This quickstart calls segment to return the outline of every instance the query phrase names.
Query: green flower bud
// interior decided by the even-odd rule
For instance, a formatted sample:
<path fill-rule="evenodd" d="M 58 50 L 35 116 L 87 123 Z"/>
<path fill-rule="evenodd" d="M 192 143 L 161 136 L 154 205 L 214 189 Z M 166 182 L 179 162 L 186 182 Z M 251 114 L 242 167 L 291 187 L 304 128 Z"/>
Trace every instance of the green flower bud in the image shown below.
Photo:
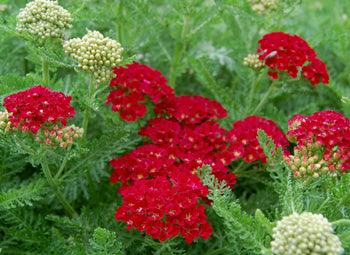
<path fill-rule="evenodd" d="M 289 254 L 294 255 L 338 255 L 342 254 L 344 250 L 338 237 L 334 233 L 331 225 L 323 215 L 319 214 L 314 214 L 307 212 L 303 212 L 302 214 L 294 213 L 291 215 L 285 217 L 277 223 L 277 225 L 273 230 L 273 240 L 271 243 L 272 253 L 276 255 L 285 255 Z"/>

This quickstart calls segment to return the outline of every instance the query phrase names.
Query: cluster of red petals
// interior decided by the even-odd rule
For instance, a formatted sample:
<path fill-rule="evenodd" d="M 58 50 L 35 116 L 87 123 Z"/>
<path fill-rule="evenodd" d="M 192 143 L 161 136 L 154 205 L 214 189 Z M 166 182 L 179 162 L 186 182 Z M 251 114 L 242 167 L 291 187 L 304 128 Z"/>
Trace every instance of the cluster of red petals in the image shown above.
<path fill-rule="evenodd" d="M 174 95 L 173 89 L 167 85 L 167 79 L 158 71 L 135 61 L 134 63 L 124 66 L 114 68 L 114 73 L 116 74 L 116 78 L 112 79 L 110 83 L 111 91 L 107 98 L 106 104 L 112 104 L 112 111 L 119 112 L 121 120 L 122 119 L 130 122 L 135 121 L 139 118 L 144 117 L 147 111 L 146 102 L 146 98 L 148 98 L 156 105 L 166 98 Z"/>
<path fill-rule="evenodd" d="M 317 112 L 310 116 L 306 116 L 298 114 L 288 121 L 289 127 L 288 136 L 291 141 L 296 142 L 298 146 L 304 146 L 308 144 L 316 143 L 321 144 L 324 148 L 324 159 L 329 160 L 335 152 L 339 155 L 342 163 L 341 170 L 350 170 L 350 119 L 347 118 L 340 113 L 330 110 Z"/>
<path fill-rule="evenodd" d="M 57 124 L 66 125 L 67 119 L 72 117 L 75 115 L 75 111 L 71 104 L 71 97 L 59 92 L 52 91 L 51 89 L 41 86 L 36 86 L 24 91 L 23 91 L 7 96 L 4 100 L 4 106 L 12 115 L 10 118 L 11 124 L 15 127 L 19 127 L 24 131 L 35 133 L 40 129 L 43 124 Z"/>
<path fill-rule="evenodd" d="M 281 147 L 285 153 L 288 153 L 287 148 L 289 144 L 288 140 L 284 134 L 277 125 L 271 120 L 256 116 L 250 116 L 242 120 L 239 120 L 233 123 L 233 127 L 228 134 L 229 140 L 231 144 L 229 149 L 233 155 L 234 159 L 238 159 L 242 158 L 245 162 L 250 163 L 259 160 L 264 163 L 266 162 L 266 157 L 261 147 L 257 138 L 258 130 L 262 130 L 270 137 L 271 137 L 277 147 Z"/>
<path fill-rule="evenodd" d="M 297 35 L 292 35 L 281 32 L 273 32 L 263 36 L 263 38 L 259 40 L 259 47 L 257 51 L 260 60 L 265 62 L 266 66 L 270 67 L 269 76 L 274 79 L 278 79 L 279 72 L 287 72 L 292 78 L 296 78 L 298 75 L 300 70 L 304 78 L 308 79 L 313 86 L 317 85 L 321 82 L 325 84 L 329 83 L 329 77 L 325 63 L 318 58 L 316 53 L 308 44 L 304 39 Z"/>
<path fill-rule="evenodd" d="M 227 112 L 219 102 L 212 100 L 199 96 L 178 96 L 176 97 L 171 97 L 163 102 L 156 106 L 155 111 L 158 114 L 165 115 L 183 124 L 189 125 L 198 124 L 202 123 L 206 121 L 213 121 L 227 117 Z"/>
<path fill-rule="evenodd" d="M 225 129 L 221 128 L 219 124 L 211 121 L 202 123 L 197 125 L 183 125 L 175 120 L 160 118 L 156 118 L 150 120 L 147 126 L 142 128 L 139 133 L 142 136 L 148 137 L 152 143 L 166 150 L 170 153 L 171 157 L 175 159 L 175 165 L 184 167 L 195 172 L 197 168 L 205 164 L 212 166 L 213 173 L 219 180 L 225 180 L 228 185 L 232 187 L 236 181 L 234 174 L 229 172 L 228 166 L 232 161 L 232 154 L 228 151 L 227 132 Z"/>
<path fill-rule="evenodd" d="M 207 188 L 202 184 L 198 177 L 190 173 L 182 171 L 174 171 L 167 177 L 160 176 L 150 180 L 139 180 L 136 185 L 127 187 L 120 192 L 123 198 L 123 205 L 119 207 L 116 213 L 116 219 L 126 222 L 128 229 L 135 228 L 151 236 L 155 239 L 163 241 L 169 238 L 175 237 L 180 234 L 184 237 L 187 243 L 191 243 L 196 238 L 200 237 L 207 239 L 212 233 L 213 229 L 207 221 L 204 206 L 198 203 L 199 199 L 206 196 L 208 192 Z"/>

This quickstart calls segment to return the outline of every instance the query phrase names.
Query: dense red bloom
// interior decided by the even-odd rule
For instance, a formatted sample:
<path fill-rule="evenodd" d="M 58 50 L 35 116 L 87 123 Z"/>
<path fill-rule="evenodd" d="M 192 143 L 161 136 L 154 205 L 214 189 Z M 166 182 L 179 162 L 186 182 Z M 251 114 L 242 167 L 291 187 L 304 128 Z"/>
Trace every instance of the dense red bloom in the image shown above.
<path fill-rule="evenodd" d="M 144 145 L 137 148 L 131 152 L 123 155 L 110 161 L 110 165 L 114 168 L 114 172 L 112 174 L 110 179 L 112 182 L 116 182 L 120 181 L 124 184 L 131 184 L 138 180 L 147 179 L 151 177 L 164 176 L 169 174 L 174 163 L 174 158 L 171 158 L 170 154 L 164 149 L 155 145 L 149 144 L 148 145 Z"/>
<path fill-rule="evenodd" d="M 35 133 L 40 129 L 43 124 L 48 123 L 56 123 L 66 125 L 67 119 L 72 117 L 75 115 L 75 111 L 71 104 L 71 97 L 67 96 L 60 92 L 55 92 L 48 88 L 41 86 L 36 86 L 24 91 L 23 91 L 7 96 L 4 100 L 4 106 L 8 112 L 12 113 L 10 120 L 13 127 L 19 127 L 24 131 L 29 131 Z"/>
<path fill-rule="evenodd" d="M 206 121 L 213 121 L 219 119 L 225 118 L 227 116 L 227 112 L 219 102 L 212 100 L 199 96 L 178 96 L 169 98 L 163 102 L 156 106 L 155 111 L 158 114 L 163 114 L 173 119 L 178 121 L 183 124 L 189 125 L 202 123 Z"/>
<path fill-rule="evenodd" d="M 300 146 L 304 146 L 307 144 L 317 143 L 324 147 L 324 159 L 328 160 L 333 157 L 336 151 L 342 162 L 342 170 L 350 170 L 350 119 L 335 111 L 329 110 L 322 111 L 317 112 L 310 116 L 306 116 L 298 114 L 288 121 L 289 127 L 288 136 L 291 141 L 296 142 Z"/>
<path fill-rule="evenodd" d="M 316 85 L 321 82 L 325 84 L 329 84 L 329 76 L 327 70 L 327 68 L 324 62 L 316 58 L 308 65 L 303 67 L 302 70 L 302 75 L 311 82 L 312 85 Z"/>
<path fill-rule="evenodd" d="M 123 204 L 118 208 L 115 216 L 117 220 L 123 221 L 127 224 L 128 229 L 135 228 L 151 236 L 155 239 L 163 241 L 181 234 L 185 239 L 187 243 L 191 243 L 195 239 L 201 237 L 205 239 L 209 238 L 213 230 L 208 222 L 205 213 L 205 207 L 199 204 L 199 199 L 206 196 L 208 192 L 207 188 L 202 184 L 198 177 L 185 171 L 177 171 L 171 174 L 169 178 L 160 176 L 152 180 L 142 180 L 135 182 L 135 184 L 122 190 L 121 194 L 123 197 Z"/>
<path fill-rule="evenodd" d="M 106 104 L 112 104 L 112 110 L 119 113 L 122 120 L 129 121 L 134 121 L 141 117 L 145 116 L 147 109 L 144 104 L 147 96 L 153 103 L 157 104 L 166 98 L 174 95 L 173 89 L 167 85 L 167 79 L 158 71 L 140 63 L 135 62 L 124 67 L 118 67 L 114 68 L 114 73 L 116 74 L 116 78 L 112 79 L 110 83 L 111 90 L 113 89 L 107 97 Z"/>
<path fill-rule="evenodd" d="M 283 132 L 280 129 L 273 121 L 261 117 L 255 116 L 250 116 L 242 120 L 239 120 L 233 123 L 233 128 L 229 132 L 229 138 L 231 143 L 230 145 L 230 150 L 236 160 L 242 158 L 245 162 L 249 163 L 257 160 L 261 160 L 264 164 L 266 161 L 266 157 L 261 147 L 257 138 L 258 132 L 259 129 L 264 131 L 268 136 L 272 138 L 274 142 L 277 147 L 281 146 L 285 153 L 287 153 L 286 147 L 288 147 L 289 143 Z"/>
<path fill-rule="evenodd" d="M 316 53 L 308 44 L 304 39 L 297 35 L 292 35 L 281 32 L 273 32 L 265 35 L 259 42 L 259 47 L 257 51 L 260 60 L 265 62 L 266 66 L 270 67 L 269 76 L 273 79 L 278 79 L 278 72 L 287 72 L 292 78 L 296 78 L 298 75 L 300 70 L 303 69 L 302 73 L 304 77 L 310 81 L 312 85 L 316 85 L 321 82 L 327 84 L 329 81 L 326 65 L 322 61 L 318 59 Z M 306 66 L 304 66 L 308 63 L 312 63 Z"/>

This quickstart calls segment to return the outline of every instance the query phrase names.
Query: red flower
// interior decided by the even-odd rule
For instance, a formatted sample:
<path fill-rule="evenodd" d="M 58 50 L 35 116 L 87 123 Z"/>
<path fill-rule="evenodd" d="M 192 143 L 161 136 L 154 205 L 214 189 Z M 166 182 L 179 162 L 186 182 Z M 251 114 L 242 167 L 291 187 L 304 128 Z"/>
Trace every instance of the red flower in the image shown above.
<path fill-rule="evenodd" d="M 317 112 L 310 116 L 296 115 L 288 121 L 289 125 L 288 137 L 291 141 L 296 142 L 298 146 L 304 146 L 307 144 L 317 143 L 324 147 L 324 159 L 328 161 L 333 157 L 335 152 L 340 158 L 342 162 L 342 170 L 350 170 L 350 119 L 335 111 L 329 110 Z"/>
<path fill-rule="evenodd" d="M 202 123 L 206 121 L 213 121 L 227 117 L 227 112 L 222 106 L 219 102 L 212 100 L 199 96 L 178 96 L 169 98 L 155 107 L 155 113 L 165 115 L 183 124 L 189 125 L 198 124 Z"/>
<path fill-rule="evenodd" d="M 329 77 L 325 63 L 320 60 L 316 58 L 308 65 L 303 67 L 302 70 L 302 75 L 311 82 L 312 85 L 316 85 L 321 82 L 325 84 L 329 84 Z"/>
<path fill-rule="evenodd" d="M 150 145 L 144 145 L 137 148 L 131 152 L 123 155 L 110 161 L 110 165 L 114 168 L 114 170 L 110 178 L 111 182 L 116 182 L 120 181 L 124 184 L 128 185 L 138 180 L 147 179 L 151 177 L 163 176 L 167 176 L 171 171 L 174 161 L 166 150 L 154 145 L 148 144 Z"/>
<path fill-rule="evenodd" d="M 135 62 L 124 67 L 118 67 L 114 68 L 114 73 L 116 74 L 116 78 L 112 79 L 110 83 L 111 89 L 116 89 L 111 91 L 106 100 L 106 104 L 112 104 L 112 110 L 119 113 L 122 120 L 129 121 L 134 121 L 145 116 L 147 109 L 144 104 L 147 96 L 156 105 L 166 98 L 174 95 L 173 89 L 167 85 L 167 79 L 158 71 L 140 63 Z"/>
<path fill-rule="evenodd" d="M 54 124 L 61 124 L 65 126 L 68 118 L 72 118 L 75 114 L 75 109 L 70 105 L 71 97 L 67 96 L 60 92 L 55 92 L 48 88 L 41 86 L 36 86 L 24 91 L 23 91 L 7 96 L 4 100 L 4 106 L 12 115 L 10 118 L 11 124 L 15 127 L 19 127 L 24 131 L 29 131 L 35 134 L 42 126 L 42 125 L 47 123 Z"/>
<path fill-rule="evenodd" d="M 318 59 L 316 53 L 308 44 L 304 39 L 297 35 L 292 35 L 281 32 L 273 32 L 265 35 L 259 42 L 259 46 L 257 53 L 261 56 L 258 58 L 262 61 L 265 61 L 266 66 L 270 67 L 269 76 L 273 79 L 277 79 L 279 72 L 287 72 L 292 78 L 296 78 L 298 75 L 300 70 L 303 69 L 302 73 L 304 77 L 310 81 L 312 85 L 316 85 L 321 82 L 328 85 L 329 79 L 326 66 L 322 61 Z M 312 64 L 305 66 L 309 62 Z"/>
<path fill-rule="evenodd" d="M 277 147 L 281 146 L 285 153 L 287 153 L 287 148 L 289 144 L 287 139 L 284 134 L 274 122 L 270 120 L 261 117 L 255 116 L 250 116 L 242 120 L 237 121 L 233 123 L 233 128 L 230 130 L 228 135 L 231 143 L 229 149 L 236 160 L 241 158 L 248 163 L 259 160 L 265 163 L 266 161 L 266 157 L 261 147 L 257 138 L 258 132 L 259 129 L 265 131 L 266 134 L 273 139 L 274 142 Z"/>
<path fill-rule="evenodd" d="M 134 183 L 135 184 L 122 190 L 121 194 L 123 197 L 123 204 L 118 208 L 115 216 L 117 220 L 124 221 L 127 225 L 129 230 L 135 228 L 151 236 L 155 239 L 163 241 L 181 234 L 185 239 L 187 243 L 191 243 L 195 239 L 201 237 L 205 239 L 209 238 L 213 230 L 207 220 L 204 206 L 199 204 L 199 199 L 206 196 L 208 192 L 207 188 L 201 183 L 198 177 L 187 172 L 177 171 L 171 174 L 169 178 L 163 177 L 158 177 L 152 180 L 141 180 Z"/>

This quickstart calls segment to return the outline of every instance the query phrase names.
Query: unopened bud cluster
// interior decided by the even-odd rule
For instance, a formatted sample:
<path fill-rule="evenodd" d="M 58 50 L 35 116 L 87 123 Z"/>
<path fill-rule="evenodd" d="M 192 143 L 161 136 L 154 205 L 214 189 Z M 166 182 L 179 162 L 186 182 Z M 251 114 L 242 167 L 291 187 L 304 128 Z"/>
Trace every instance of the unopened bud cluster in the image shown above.
<path fill-rule="evenodd" d="M 46 129 L 41 133 L 39 133 L 36 137 L 36 141 L 44 143 L 53 147 L 57 147 L 66 148 L 72 145 L 77 139 L 82 138 L 83 134 L 84 133 L 83 128 L 76 127 L 75 125 L 68 126 L 61 128 L 56 125 L 53 129 Z"/>
<path fill-rule="evenodd" d="M 249 55 L 245 57 L 243 61 L 243 64 L 248 67 L 254 70 L 258 70 L 262 68 L 264 66 L 264 62 L 259 59 L 259 55 L 257 54 L 247 54 Z"/>
<path fill-rule="evenodd" d="M 4 112 L 0 112 L 0 131 L 2 131 L 7 132 L 11 130 L 11 123 L 9 119 L 12 114 L 13 113 L 6 112 L 8 111 L 2 111 Z"/>
<path fill-rule="evenodd" d="M 284 160 L 293 172 L 295 177 L 308 177 L 306 176 L 314 177 L 318 177 L 322 175 L 337 175 L 337 169 L 341 169 L 341 164 L 339 155 L 335 152 L 326 161 L 324 158 L 322 145 L 317 143 L 313 143 L 303 146 L 299 146 L 294 149 L 294 155 L 286 156 Z"/>
<path fill-rule="evenodd" d="M 342 254 L 344 250 L 338 237 L 334 234 L 331 223 L 321 214 L 313 214 L 308 212 L 304 212 L 300 214 L 296 213 L 285 217 L 277 223 L 277 225 L 273 230 L 273 240 L 271 243 L 272 253 L 276 255 L 338 255 Z"/>
<path fill-rule="evenodd" d="M 71 27 L 72 19 L 71 14 L 54 0 L 35 0 L 28 3 L 25 8 L 21 10 L 17 17 L 17 32 L 27 32 L 32 35 L 41 39 L 56 38 L 62 38 L 63 36 L 64 30 Z"/>
<path fill-rule="evenodd" d="M 278 0 L 248 0 L 250 4 L 253 11 L 261 15 L 266 14 L 271 11 L 276 10 L 278 6 Z"/>
<path fill-rule="evenodd" d="M 112 67 L 116 66 L 121 62 L 123 49 L 120 44 L 116 41 L 109 38 L 103 36 L 100 32 L 96 31 L 89 31 L 84 37 L 80 38 L 75 38 L 65 42 L 64 45 L 65 52 L 78 62 L 80 68 L 87 72 L 91 73 L 96 80 L 97 83 L 108 81 L 114 77 Z"/>

